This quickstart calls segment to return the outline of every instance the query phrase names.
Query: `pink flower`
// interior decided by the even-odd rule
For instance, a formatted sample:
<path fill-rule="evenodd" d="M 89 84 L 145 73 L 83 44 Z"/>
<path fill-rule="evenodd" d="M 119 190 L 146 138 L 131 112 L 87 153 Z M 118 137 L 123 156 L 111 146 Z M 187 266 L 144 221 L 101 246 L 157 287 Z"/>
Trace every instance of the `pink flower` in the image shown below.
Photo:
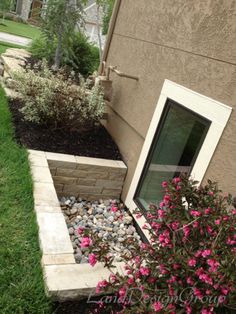
<path fill-rule="evenodd" d="M 185 237 L 188 237 L 190 233 L 190 227 L 186 225 L 183 225 L 183 230 Z"/>
<path fill-rule="evenodd" d="M 223 287 L 222 289 L 221 287 L 221 293 L 224 295 L 228 295 L 229 291 L 229 289 Z"/>
<path fill-rule="evenodd" d="M 211 272 L 213 271 L 213 272 L 217 270 L 220 264 L 216 260 L 212 259 L 208 259 L 207 262 L 207 264 L 211 267 L 209 270 L 209 272 L 211 268 Z"/>
<path fill-rule="evenodd" d="M 131 285 L 134 283 L 134 278 L 130 277 L 127 281 L 128 284 Z"/>
<path fill-rule="evenodd" d="M 189 314 L 193 313 L 192 312 L 192 309 L 188 304 L 185 309 L 186 309 L 186 313 Z"/>
<path fill-rule="evenodd" d="M 157 279 L 154 277 L 149 277 L 147 280 L 148 282 L 152 284 L 156 282 Z"/>
<path fill-rule="evenodd" d="M 127 288 L 123 287 L 119 289 L 119 296 L 122 298 L 126 296 L 126 289 Z"/>
<path fill-rule="evenodd" d="M 162 183 L 162 187 L 165 188 L 168 186 L 168 182 L 167 181 L 163 181 Z"/>
<path fill-rule="evenodd" d="M 161 227 L 161 224 L 160 224 L 156 222 L 152 222 L 151 225 L 151 226 L 153 229 L 158 231 Z"/>
<path fill-rule="evenodd" d="M 160 207 L 161 208 L 165 207 L 165 202 L 164 201 L 160 202 L 159 208 Z"/>
<path fill-rule="evenodd" d="M 168 272 L 166 269 L 165 265 L 161 264 L 159 266 L 160 273 L 163 274 L 167 274 Z"/>
<path fill-rule="evenodd" d="M 215 222 L 216 225 L 220 225 L 221 221 L 221 219 L 216 219 Z"/>
<path fill-rule="evenodd" d="M 174 296 L 175 292 L 172 286 L 170 284 L 168 285 L 169 291 L 169 296 Z"/>
<path fill-rule="evenodd" d="M 89 255 L 89 264 L 93 267 L 97 262 L 97 258 L 95 254 L 93 253 Z"/>
<path fill-rule="evenodd" d="M 142 242 L 140 245 L 140 248 L 143 250 L 147 250 L 149 247 L 149 245 L 145 243 Z"/>
<path fill-rule="evenodd" d="M 196 275 L 199 276 L 204 273 L 202 266 L 201 268 L 197 269 L 195 272 Z"/>
<path fill-rule="evenodd" d="M 117 207 L 113 205 L 111 208 L 112 213 L 113 212 L 117 212 L 118 211 L 118 207 Z"/>
<path fill-rule="evenodd" d="M 221 295 L 218 297 L 218 302 L 220 303 L 224 303 L 226 298 L 225 296 Z"/>
<path fill-rule="evenodd" d="M 80 227 L 82 226 L 78 227 L 77 231 L 78 235 L 84 234 L 83 233 L 84 231 L 84 227 Z"/>
<path fill-rule="evenodd" d="M 173 264 L 173 269 L 176 270 L 181 268 L 181 265 L 179 264 Z"/>
<path fill-rule="evenodd" d="M 207 227 L 206 228 L 208 233 L 211 234 L 212 234 L 213 230 L 212 227 L 207 225 Z"/>
<path fill-rule="evenodd" d="M 150 269 L 146 267 L 140 267 L 140 270 L 139 270 L 142 275 L 144 276 L 148 276 L 150 273 Z"/>
<path fill-rule="evenodd" d="M 149 229 L 148 225 L 146 224 L 145 223 L 142 227 L 142 229 L 145 229 L 143 230 L 148 229 Z"/>
<path fill-rule="evenodd" d="M 165 204 L 168 204 L 170 200 L 170 195 L 166 194 L 165 196 L 164 194 L 164 199 L 163 200 Z"/>
<path fill-rule="evenodd" d="M 201 216 L 201 213 L 200 212 L 196 210 L 192 210 L 191 212 L 190 210 L 190 213 L 192 216 L 197 217 Z"/>
<path fill-rule="evenodd" d="M 87 237 L 83 237 L 85 238 L 82 238 L 80 246 L 82 247 L 80 248 L 83 248 L 88 247 L 92 245 L 92 242 L 91 238 Z"/>
<path fill-rule="evenodd" d="M 106 287 L 108 284 L 109 283 L 105 280 L 103 280 L 99 282 L 98 283 L 96 287 L 96 293 L 100 293 L 102 289 Z"/>
<path fill-rule="evenodd" d="M 213 284 L 212 278 L 207 274 L 202 273 L 202 274 L 199 275 L 199 279 L 202 281 L 211 285 Z"/>
<path fill-rule="evenodd" d="M 192 267 L 195 267 L 196 265 L 196 259 L 193 258 L 188 260 L 188 265 Z"/>
<path fill-rule="evenodd" d="M 200 257 L 202 255 L 202 251 L 200 250 L 199 250 L 193 255 L 196 257 Z"/>
<path fill-rule="evenodd" d="M 202 299 L 203 296 L 201 292 L 198 288 L 194 288 L 193 291 L 195 296 L 196 296 L 200 299 Z"/>
<path fill-rule="evenodd" d="M 175 184 L 179 184 L 177 183 L 181 182 L 181 179 L 178 177 L 175 178 L 171 181 Z"/>
<path fill-rule="evenodd" d="M 193 279 L 191 277 L 187 277 L 186 281 L 187 281 L 188 284 L 193 285 L 194 283 Z"/>
<path fill-rule="evenodd" d="M 110 274 L 109 279 L 110 277 L 110 281 L 113 283 L 116 282 L 117 278 L 116 275 L 112 274 Z"/>
<path fill-rule="evenodd" d="M 175 276 L 171 276 L 170 280 L 168 280 L 169 283 L 173 283 L 177 281 L 177 277 Z"/>
<path fill-rule="evenodd" d="M 164 218 L 166 214 L 167 213 L 163 210 L 161 209 L 157 211 L 158 213 L 158 218 Z"/>
<path fill-rule="evenodd" d="M 148 294 L 144 294 L 143 297 L 144 300 L 148 300 L 150 297 Z"/>
<path fill-rule="evenodd" d="M 235 245 L 236 243 L 236 241 L 231 239 L 232 238 L 228 237 L 226 243 L 229 245 Z"/>
<path fill-rule="evenodd" d="M 210 249 L 205 249 L 207 250 L 202 251 L 202 255 L 201 253 L 202 257 L 206 257 L 210 255 L 212 254 L 210 253 L 212 253 Z"/>
<path fill-rule="evenodd" d="M 158 301 L 159 302 L 154 302 L 153 305 L 152 305 L 155 312 L 160 312 L 161 311 L 163 307 L 161 303 Z"/>
<path fill-rule="evenodd" d="M 196 221 L 194 222 L 193 223 L 193 228 L 198 228 L 199 227 L 199 223 L 200 222 Z"/>
<path fill-rule="evenodd" d="M 173 230 L 177 230 L 179 227 L 180 223 L 176 221 L 171 223 L 171 227 Z"/>
<path fill-rule="evenodd" d="M 169 246 L 171 242 L 170 240 L 170 236 L 169 231 L 165 230 L 162 234 L 159 235 L 159 240 L 162 246 L 164 247 Z"/>
<path fill-rule="evenodd" d="M 169 304 L 167 307 L 168 310 L 173 312 L 170 312 L 170 314 L 175 314 L 176 312 L 175 313 L 176 308 L 173 304 Z"/>
<path fill-rule="evenodd" d="M 211 208 L 207 208 L 206 210 L 205 208 L 205 214 L 207 215 L 211 212 Z"/>
<path fill-rule="evenodd" d="M 139 264 L 141 261 L 141 257 L 140 256 L 136 256 L 134 259 L 136 264 Z"/>

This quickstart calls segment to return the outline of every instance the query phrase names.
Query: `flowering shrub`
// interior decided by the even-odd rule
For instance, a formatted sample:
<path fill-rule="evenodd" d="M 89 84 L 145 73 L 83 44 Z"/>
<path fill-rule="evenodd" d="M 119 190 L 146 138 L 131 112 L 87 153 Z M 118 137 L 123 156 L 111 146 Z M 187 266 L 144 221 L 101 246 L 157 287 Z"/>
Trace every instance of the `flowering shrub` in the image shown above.
<path fill-rule="evenodd" d="M 206 186 L 196 186 L 196 182 L 184 176 L 180 178 L 175 178 L 169 182 L 163 182 L 163 200 L 158 207 L 151 204 L 149 209 L 146 213 L 137 211 L 138 216 L 145 215 L 147 222 L 143 228 L 148 229 L 150 233 L 150 242 L 143 242 L 139 245 L 131 239 L 133 248 L 130 252 L 131 256 L 123 255 L 125 273 L 114 272 L 113 263 L 113 258 L 109 252 L 109 246 L 94 234 L 89 234 L 89 230 L 84 230 L 84 235 L 89 238 L 89 246 L 91 254 L 88 259 L 93 267 L 97 261 L 103 262 L 112 272 L 109 279 L 98 282 L 96 293 L 102 293 L 113 294 L 113 301 L 121 306 L 121 313 L 196 313 L 207 314 L 216 313 L 219 308 L 230 308 L 235 300 L 236 269 L 235 265 L 236 247 L 236 210 L 231 206 L 232 200 L 230 195 L 223 196 L 216 184 L 209 181 Z M 97 311 L 102 313 L 111 303 L 103 296 L 100 301 Z"/>
<path fill-rule="evenodd" d="M 28 69 L 14 73 L 15 86 L 16 90 L 20 93 L 23 104 L 21 111 L 23 114 L 25 120 L 38 124 L 46 124 L 55 128 L 63 128 L 67 129 L 74 128 L 89 128 L 104 115 L 104 104 L 103 93 L 99 86 L 90 87 L 90 82 L 84 80 L 81 76 L 79 85 L 75 84 L 70 78 L 66 80 L 62 73 L 58 72 L 55 74 L 50 70 L 45 61 L 44 61 L 33 69 Z"/>

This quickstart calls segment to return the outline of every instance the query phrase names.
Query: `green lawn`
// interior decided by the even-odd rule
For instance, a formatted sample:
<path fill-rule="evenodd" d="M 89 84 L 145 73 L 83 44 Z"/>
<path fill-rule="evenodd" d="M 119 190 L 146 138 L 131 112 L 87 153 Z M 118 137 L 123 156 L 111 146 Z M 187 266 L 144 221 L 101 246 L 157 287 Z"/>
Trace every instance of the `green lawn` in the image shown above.
<path fill-rule="evenodd" d="M 29 38 L 34 39 L 40 35 L 40 30 L 37 28 L 27 24 L 21 23 L 16 22 L 8 20 L 5 20 L 4 23 L 6 25 L 2 25 L 0 21 L 0 32 L 4 32 Z"/>
<path fill-rule="evenodd" d="M 40 314 L 53 313 L 52 304 L 45 295 L 43 281 L 41 266 L 40 265 L 41 255 L 38 243 L 38 233 L 35 215 L 33 209 L 33 205 L 32 184 L 26 149 L 19 147 L 14 139 L 10 113 L 8 109 L 7 101 L 2 88 L 0 86 L 0 314 Z"/>
<path fill-rule="evenodd" d="M 19 48 L 23 49 L 21 48 L 28 49 L 26 48 L 25 47 L 12 44 L 4 42 L 0 42 L 0 55 L 6 51 L 6 49 L 11 48 Z"/>

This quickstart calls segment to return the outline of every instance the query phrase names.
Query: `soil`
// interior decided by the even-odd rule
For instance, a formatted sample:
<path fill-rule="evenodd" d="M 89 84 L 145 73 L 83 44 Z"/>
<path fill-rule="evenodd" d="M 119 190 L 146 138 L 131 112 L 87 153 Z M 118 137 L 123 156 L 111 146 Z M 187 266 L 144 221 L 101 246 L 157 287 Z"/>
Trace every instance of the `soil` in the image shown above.
<path fill-rule="evenodd" d="M 44 151 L 68 154 L 90 157 L 109 159 L 117 160 L 121 160 L 121 156 L 118 148 L 105 128 L 101 125 L 96 126 L 92 130 L 84 132 L 79 132 L 76 130 L 71 131 L 59 130 L 54 130 L 47 127 L 49 126 L 41 126 L 25 121 L 19 110 L 21 108 L 21 104 L 19 100 L 12 100 L 10 103 L 10 110 L 12 114 L 12 118 L 15 129 L 15 137 L 18 143 L 30 149 L 40 150 Z"/>
<path fill-rule="evenodd" d="M 89 297 L 79 301 L 70 301 L 62 303 L 54 303 L 54 314 L 91 314 L 95 313 L 104 314 L 109 314 L 116 313 L 120 312 L 122 308 L 120 307 L 118 303 L 111 303 L 105 310 L 104 308 L 99 310 L 98 311 L 99 306 L 95 303 L 101 301 L 101 297 L 94 297 L 90 299 L 90 297 Z"/>

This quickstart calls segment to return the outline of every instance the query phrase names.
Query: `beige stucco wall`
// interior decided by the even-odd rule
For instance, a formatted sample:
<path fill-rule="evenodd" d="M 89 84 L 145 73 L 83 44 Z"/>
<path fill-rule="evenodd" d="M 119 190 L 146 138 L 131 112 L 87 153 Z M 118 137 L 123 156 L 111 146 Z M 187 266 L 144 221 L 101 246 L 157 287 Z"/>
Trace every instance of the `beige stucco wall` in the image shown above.
<path fill-rule="evenodd" d="M 116 65 L 120 70 L 139 77 L 139 82 L 116 76 L 112 73 L 113 87 L 113 98 L 109 106 L 108 120 L 105 124 L 117 143 L 128 167 L 128 172 L 122 197 L 126 196 L 139 156 L 146 133 L 161 91 L 164 80 L 168 79 L 232 107 L 236 108 L 236 0 L 184 0 L 180 1 L 164 0 L 122 0 L 107 58 L 107 65 Z M 221 188 L 236 195 L 236 130 L 236 114 L 234 109 L 232 114 L 208 169 L 205 178 L 209 178 L 219 181 Z"/>

